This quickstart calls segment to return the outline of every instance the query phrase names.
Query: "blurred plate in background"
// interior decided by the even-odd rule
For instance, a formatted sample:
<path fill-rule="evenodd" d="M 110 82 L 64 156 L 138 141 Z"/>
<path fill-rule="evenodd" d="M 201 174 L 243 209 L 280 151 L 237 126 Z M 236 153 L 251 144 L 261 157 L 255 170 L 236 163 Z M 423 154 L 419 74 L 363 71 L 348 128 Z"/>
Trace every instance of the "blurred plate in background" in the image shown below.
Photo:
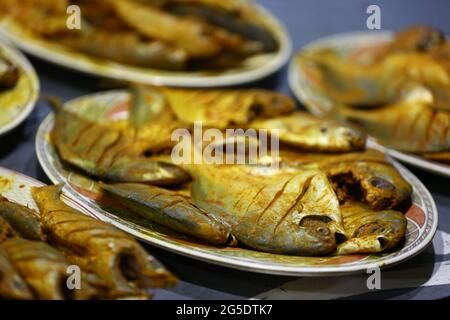
<path fill-rule="evenodd" d="M 357 54 L 363 54 L 367 51 L 393 39 L 393 33 L 388 31 L 363 31 L 338 34 L 319 39 L 305 46 L 302 51 L 318 48 L 329 47 L 336 49 L 341 55 L 346 56 Z M 291 61 L 289 68 L 289 85 L 294 94 L 301 103 L 314 115 L 321 116 L 333 110 L 335 104 L 314 84 L 314 80 L 307 76 L 308 74 L 297 61 L 296 56 Z M 374 138 L 370 138 L 368 146 L 382 151 L 399 160 L 416 167 L 442 175 L 450 177 L 450 166 L 441 163 L 430 161 L 418 156 L 394 150 L 383 146 L 376 142 Z"/>

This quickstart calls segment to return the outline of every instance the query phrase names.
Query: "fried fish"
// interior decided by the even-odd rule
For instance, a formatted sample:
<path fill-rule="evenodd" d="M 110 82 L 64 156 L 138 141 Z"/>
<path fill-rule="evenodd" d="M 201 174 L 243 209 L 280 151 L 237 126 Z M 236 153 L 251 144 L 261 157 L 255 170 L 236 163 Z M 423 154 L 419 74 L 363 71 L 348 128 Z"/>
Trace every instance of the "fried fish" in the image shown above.
<path fill-rule="evenodd" d="M 340 244 L 337 249 L 337 254 L 342 255 L 358 253 L 376 253 L 396 247 L 404 237 L 406 230 L 407 221 L 403 213 L 391 210 L 381 211 L 372 211 L 364 205 L 359 203 L 348 201 L 341 208 L 344 222 L 344 226 L 350 237 L 348 240 Z"/>
<path fill-rule="evenodd" d="M 189 180 L 187 174 L 177 167 L 169 164 L 155 161 L 143 154 L 152 146 L 160 148 L 160 141 L 149 139 L 148 133 L 145 139 L 139 139 L 139 133 L 131 127 L 121 128 L 89 121 L 67 111 L 57 106 L 55 110 L 55 126 L 51 133 L 51 138 L 59 154 L 64 161 L 95 177 L 109 181 L 124 182 L 138 182 L 151 183 L 157 185 L 177 184 Z M 147 132 L 157 133 L 157 131 L 151 130 Z"/>
<path fill-rule="evenodd" d="M 266 119 L 256 120 L 250 123 L 249 127 L 257 129 L 266 129 L 271 130 L 276 129 L 270 133 L 277 136 L 281 143 L 285 143 L 303 150 L 322 152 L 347 152 L 364 149 L 366 141 L 364 134 L 348 126 L 342 126 L 332 121 L 320 119 L 304 112 L 295 112 L 290 114 Z"/>
<path fill-rule="evenodd" d="M 438 152 L 450 150 L 450 112 L 431 108 L 427 103 L 421 102 L 403 102 L 371 110 L 357 110 L 349 108 L 339 108 L 338 112 L 344 115 L 348 120 L 361 126 L 368 134 L 373 136 L 383 144 L 392 148 L 403 151 L 415 153 Z"/>
<path fill-rule="evenodd" d="M 330 254 L 336 247 L 336 232 L 345 236 L 342 224 L 338 200 L 325 174 L 319 171 L 310 170 L 289 172 L 276 170 L 272 172 L 266 168 L 233 165 L 215 166 L 191 166 L 190 173 L 195 177 L 192 186 L 192 200 L 195 205 L 206 211 L 227 226 L 240 242 L 251 248 L 267 252 L 308 256 Z"/>
<path fill-rule="evenodd" d="M 182 233 L 202 240 L 215 245 L 226 245 L 230 238 L 230 234 L 223 225 L 212 217 L 206 212 L 192 204 L 189 198 L 175 191 L 160 188 L 141 184 L 102 184 L 102 187 L 110 197 L 119 201 L 131 211 L 151 221 Z"/>
<path fill-rule="evenodd" d="M 50 243 L 63 250 L 67 258 L 73 263 L 80 266 L 84 270 L 97 275 L 107 289 L 108 298 L 136 296 L 149 296 L 143 289 L 171 286 L 177 282 L 176 278 L 162 267 L 158 261 L 149 255 L 132 237 L 109 225 L 77 212 L 60 200 L 60 194 L 61 186 L 51 186 L 31 189 L 33 196 L 40 210 L 42 225 Z"/>
<path fill-rule="evenodd" d="M 38 241 L 31 241 L 23 239 L 11 239 L 1 244 L 1 246 L 7 254 L 11 263 L 25 281 L 29 286 L 38 299 L 46 300 L 83 299 L 91 299 L 96 298 L 98 293 L 96 289 L 90 285 L 85 275 L 81 274 L 81 286 L 77 289 L 70 289 L 67 284 L 71 265 L 61 252 L 45 243 Z"/>

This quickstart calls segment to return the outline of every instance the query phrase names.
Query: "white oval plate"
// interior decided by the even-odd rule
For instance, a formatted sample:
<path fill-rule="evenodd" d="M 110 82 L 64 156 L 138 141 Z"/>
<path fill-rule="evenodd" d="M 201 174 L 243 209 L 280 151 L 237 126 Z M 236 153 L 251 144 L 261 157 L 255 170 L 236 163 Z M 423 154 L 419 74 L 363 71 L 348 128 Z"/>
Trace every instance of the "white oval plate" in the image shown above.
<path fill-rule="evenodd" d="M 10 131 L 22 123 L 32 111 L 39 96 L 39 83 L 38 78 L 34 69 L 25 56 L 17 50 L 6 44 L 0 37 L 0 50 L 4 56 L 6 58 L 20 69 L 21 74 L 17 84 L 14 88 L 0 92 L 0 136 Z M 10 100 L 13 100 L 12 104 Z"/>
<path fill-rule="evenodd" d="M 319 39 L 305 46 L 302 51 L 315 48 L 328 47 L 340 48 L 347 50 L 358 49 L 368 47 L 373 47 L 379 44 L 391 41 L 393 37 L 393 33 L 389 31 L 364 31 L 360 32 L 352 32 L 333 35 Z M 332 102 L 324 96 L 319 95 L 315 93 L 312 84 L 297 62 L 295 56 L 290 63 L 289 68 L 289 85 L 294 94 L 301 103 L 313 114 L 320 116 L 332 109 Z M 415 155 L 402 152 L 387 148 L 379 144 L 373 138 L 369 138 L 369 146 L 380 150 L 399 160 L 416 167 L 445 176 L 450 177 L 450 166 L 441 163 L 430 161 Z"/>
<path fill-rule="evenodd" d="M 427 189 L 412 173 L 397 163 L 393 163 L 403 176 L 413 187 L 412 204 L 407 213 L 408 223 L 406 239 L 401 249 L 394 252 L 382 254 L 318 257 L 303 257 L 273 254 L 240 248 L 230 247 L 221 248 L 198 242 L 183 236 L 172 233 L 146 221 L 122 212 L 113 212 L 105 207 L 108 203 L 98 195 L 93 187 L 94 182 L 83 176 L 70 170 L 62 164 L 49 138 L 55 120 L 52 113 L 41 124 L 36 137 L 36 150 L 40 164 L 52 182 L 57 183 L 66 183 L 64 193 L 80 206 L 81 210 L 99 219 L 110 223 L 141 240 L 170 251 L 199 260 L 237 269 L 262 273 L 297 276 L 326 276 L 365 272 L 368 267 L 379 266 L 391 266 L 409 259 L 425 249 L 432 240 L 437 227 L 438 215 L 434 201 Z M 87 115 L 100 121 L 113 121 L 118 118 L 122 119 L 129 103 L 129 94 L 125 91 L 111 91 L 87 96 L 67 102 L 64 106 L 72 111 Z"/>
<path fill-rule="evenodd" d="M 289 59 L 292 51 L 292 43 L 284 25 L 265 9 L 249 0 L 235 0 L 239 3 L 249 4 L 259 13 L 280 44 L 280 49 L 276 53 L 258 55 L 247 59 L 242 67 L 227 70 L 218 74 L 208 74 L 200 72 L 173 72 L 154 69 L 134 67 L 101 59 L 92 59 L 87 55 L 69 50 L 60 45 L 39 39 L 26 32 L 17 24 L 6 18 L 0 21 L 0 34 L 11 40 L 22 50 L 49 62 L 90 74 L 116 79 L 155 85 L 191 87 L 213 87 L 237 85 L 252 82 L 266 77 L 283 67 Z"/>

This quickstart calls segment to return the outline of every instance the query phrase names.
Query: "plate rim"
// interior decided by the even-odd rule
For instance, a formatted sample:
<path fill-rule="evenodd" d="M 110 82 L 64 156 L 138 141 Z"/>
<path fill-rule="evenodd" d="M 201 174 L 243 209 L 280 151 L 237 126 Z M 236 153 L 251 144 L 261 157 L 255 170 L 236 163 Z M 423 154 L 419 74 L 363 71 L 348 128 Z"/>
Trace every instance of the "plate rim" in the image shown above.
<path fill-rule="evenodd" d="M 8 56 L 12 61 L 12 62 L 17 64 L 22 71 L 30 80 L 31 91 L 30 96 L 27 102 L 21 112 L 11 121 L 5 125 L 0 127 L 0 137 L 8 133 L 20 125 L 31 114 L 35 107 L 38 99 L 40 90 L 40 86 L 39 79 L 36 72 L 34 68 L 27 58 L 21 52 L 11 45 L 0 36 L 0 48 L 7 52 Z"/>
<path fill-rule="evenodd" d="M 4 37 L 15 44 L 19 48 L 27 53 L 56 65 L 90 75 L 103 77 L 107 78 L 139 82 L 150 85 L 195 88 L 225 87 L 246 84 L 263 79 L 273 74 L 281 69 L 288 63 L 293 51 L 293 43 L 287 28 L 282 20 L 278 18 L 268 10 L 261 5 L 251 0 L 240 0 L 256 9 L 273 27 L 273 32 L 280 44 L 280 48 L 276 54 L 266 63 L 261 64 L 259 67 L 246 70 L 241 70 L 234 73 L 215 75 L 204 75 L 193 73 L 180 72 L 180 75 L 172 74 L 157 74 L 162 70 L 147 68 L 142 68 L 129 66 L 104 59 L 100 63 L 87 59 L 80 60 L 75 57 L 66 57 L 63 51 L 56 51 L 40 45 L 38 41 L 23 41 L 18 34 L 9 32 L 2 25 L 3 21 L 0 18 L 0 36 Z M 108 65 L 108 69 L 103 69 L 103 61 Z M 155 74 L 146 73 L 145 70 L 155 72 Z M 88 57 L 90 56 L 78 53 L 81 56 Z"/>
<path fill-rule="evenodd" d="M 421 196 L 422 201 L 428 200 L 431 205 L 431 215 L 433 219 L 430 231 L 420 244 L 415 247 L 411 250 L 400 255 L 380 261 L 370 261 L 362 265 L 347 265 L 340 268 L 343 270 L 336 270 L 340 267 L 319 266 L 313 267 L 294 267 L 278 265 L 271 265 L 255 262 L 233 260 L 229 257 L 221 257 L 211 253 L 199 252 L 189 246 L 184 247 L 176 244 L 167 243 L 163 240 L 154 238 L 151 236 L 144 236 L 137 230 L 135 230 L 126 224 L 114 220 L 100 210 L 92 208 L 84 201 L 77 201 L 83 208 L 96 218 L 112 224 L 120 229 L 129 233 L 141 241 L 145 242 L 165 250 L 197 260 L 240 270 L 267 274 L 291 276 L 332 276 L 352 274 L 359 274 L 365 271 L 369 267 L 377 266 L 381 268 L 393 266 L 410 259 L 426 249 L 432 241 L 436 232 L 438 224 L 438 212 L 434 199 L 429 191 L 426 187 L 413 173 L 393 159 L 390 159 L 403 175 L 407 176 L 409 181 Z M 74 193 L 79 199 L 80 196 L 60 175 L 57 170 L 52 171 L 46 164 L 47 160 L 51 163 L 50 155 L 46 154 L 45 150 L 41 149 L 42 142 L 46 143 L 45 138 L 54 119 L 54 114 L 50 113 L 42 122 L 39 127 L 36 136 L 35 143 L 37 158 L 42 168 L 49 178 L 54 183 L 66 183 L 64 191 L 70 193 Z"/>
<path fill-rule="evenodd" d="M 294 54 L 289 63 L 288 70 L 288 83 L 291 91 L 299 102 L 310 112 L 317 116 L 321 116 L 324 114 L 309 101 L 309 97 L 300 84 L 300 75 L 297 71 L 298 66 L 296 59 L 299 53 L 305 50 L 328 43 L 348 38 L 357 37 L 375 37 L 388 40 L 393 36 L 394 32 L 389 30 L 385 30 L 381 31 L 354 31 L 338 33 L 331 35 L 319 38 L 309 43 L 304 46 Z M 450 165 L 447 165 L 425 159 L 413 154 L 410 154 L 386 147 L 379 143 L 373 138 L 369 136 L 368 141 L 370 146 L 383 152 L 398 160 L 421 169 L 441 175 L 441 176 L 450 177 Z"/>

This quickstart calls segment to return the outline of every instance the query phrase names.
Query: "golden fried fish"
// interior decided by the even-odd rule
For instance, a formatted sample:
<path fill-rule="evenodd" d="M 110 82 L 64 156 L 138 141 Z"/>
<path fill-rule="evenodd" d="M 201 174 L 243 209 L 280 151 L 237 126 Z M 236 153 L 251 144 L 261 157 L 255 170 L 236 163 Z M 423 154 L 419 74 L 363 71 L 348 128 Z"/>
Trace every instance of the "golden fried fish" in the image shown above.
<path fill-rule="evenodd" d="M 151 221 L 182 233 L 202 240 L 215 245 L 226 245 L 230 237 L 229 233 L 221 223 L 217 221 L 206 212 L 192 204 L 189 198 L 175 191 L 160 188 L 141 184 L 134 184 L 125 183 L 121 184 L 102 184 L 103 191 L 104 189 L 107 195 L 119 201 L 131 211 Z"/>
<path fill-rule="evenodd" d="M 108 290 L 108 297 L 112 298 L 132 296 L 145 296 L 149 294 L 143 290 L 152 287 L 162 287 L 174 285 L 177 281 L 175 277 L 163 268 L 159 262 L 148 254 L 133 238 L 112 226 L 82 214 L 73 209 L 60 200 L 60 194 L 61 186 L 51 186 L 32 189 L 32 194 L 40 210 L 41 216 L 41 221 L 50 243 L 61 249 L 72 263 L 79 265 L 82 269 L 97 275 Z"/>
<path fill-rule="evenodd" d="M 266 129 L 270 130 L 275 129 L 278 131 L 270 131 L 272 135 L 277 135 L 281 143 L 285 143 L 304 150 L 322 152 L 346 152 L 364 149 L 366 141 L 365 135 L 353 128 L 342 126 L 332 121 L 320 119 L 304 112 L 295 112 L 288 115 L 273 117 L 266 119 L 259 119 L 252 122 L 247 126 L 256 129 Z"/>
<path fill-rule="evenodd" d="M 9 260 L 8 256 L 5 250 L 0 246 L 0 299 L 29 300 L 33 299 L 33 294 L 23 279 L 13 266 Z"/>
<path fill-rule="evenodd" d="M 63 254 L 56 249 L 43 242 L 37 241 L 31 241 L 23 239 L 11 239 L 1 244 L 1 246 L 7 254 L 11 263 L 32 290 L 38 299 L 46 300 L 81 299 L 90 299 L 97 298 L 99 293 L 87 280 L 87 276 L 82 273 L 80 287 L 79 289 L 69 289 L 67 282 L 70 275 L 70 269 L 71 263 L 65 258 Z"/>
<path fill-rule="evenodd" d="M 374 137 L 385 145 L 398 150 L 415 153 L 436 152 L 446 151 L 450 149 L 450 112 L 431 108 L 426 102 L 403 102 L 371 110 L 357 110 L 349 108 L 339 108 L 338 112 L 343 115 L 350 121 L 359 125 L 370 135 Z"/>
<path fill-rule="evenodd" d="M 177 167 L 169 164 L 158 162 L 144 156 L 145 151 L 149 149 L 151 143 L 155 147 L 161 142 L 150 139 L 154 130 L 147 130 L 145 134 L 146 139 L 138 139 L 139 133 L 131 127 L 122 128 L 109 125 L 91 122 L 61 108 L 55 108 L 55 126 L 51 133 L 51 137 L 62 160 L 93 176 L 110 181 L 125 182 L 144 182 L 158 185 L 175 184 L 189 180 L 187 174 Z"/>
<path fill-rule="evenodd" d="M 267 252 L 305 256 L 329 254 L 336 248 L 336 233 L 344 234 L 338 200 L 325 174 L 317 170 L 289 171 L 284 171 L 262 167 L 233 165 L 213 166 L 194 166 L 186 169 L 193 175 L 194 179 L 192 186 L 192 200 L 194 204 L 206 211 L 229 228 L 239 241 L 251 248 Z"/>
<path fill-rule="evenodd" d="M 381 211 L 373 211 L 369 209 L 364 205 L 356 202 L 348 201 L 340 207 L 343 215 L 344 226 L 350 238 L 346 241 L 340 244 L 337 249 L 337 254 L 342 255 L 358 253 L 376 253 L 396 247 L 404 237 L 406 230 L 407 221 L 403 213 L 391 210 Z"/>

